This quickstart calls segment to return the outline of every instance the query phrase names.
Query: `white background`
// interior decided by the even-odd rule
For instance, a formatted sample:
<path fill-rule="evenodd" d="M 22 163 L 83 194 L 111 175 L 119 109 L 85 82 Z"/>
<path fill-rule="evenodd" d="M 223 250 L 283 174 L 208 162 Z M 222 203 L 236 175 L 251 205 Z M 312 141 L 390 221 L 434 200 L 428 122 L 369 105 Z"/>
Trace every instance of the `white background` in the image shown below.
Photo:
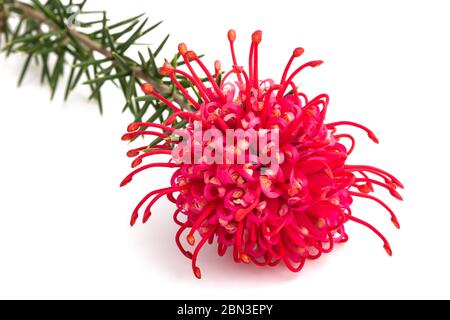
<path fill-rule="evenodd" d="M 389 238 L 394 252 L 392 259 L 386 255 L 378 238 L 360 226 L 348 224 L 349 242 L 318 261 L 309 263 L 300 274 L 292 274 L 283 268 L 269 269 L 233 264 L 230 258 L 219 258 L 212 247 L 204 250 L 199 260 L 204 276 L 200 282 L 193 277 L 189 262 L 179 253 L 173 240 L 176 228 L 171 219 L 172 206 L 165 199 L 159 202 L 148 224 L 129 228 L 130 212 L 147 191 L 167 183 L 171 171 L 153 171 L 142 175 L 124 189 L 118 189 L 119 182 L 129 171 L 129 160 L 124 155 L 129 146 L 119 140 L 131 117 L 120 113 L 123 99 L 113 87 L 108 92 L 105 115 L 101 118 L 94 104 L 87 102 L 85 90 L 78 90 L 65 105 L 60 95 L 50 103 L 48 89 L 37 85 L 38 73 L 31 73 L 20 90 L 15 86 L 22 58 L 0 59 L 0 298 L 247 298 L 251 299 L 374 298 L 450 298 L 449 201 L 449 167 L 448 139 L 450 68 L 450 26 L 448 1 L 149 1 L 127 0 L 127 7 L 122 2 L 89 0 L 89 9 L 105 8 L 115 20 L 146 11 L 154 22 L 162 18 L 166 22 L 150 36 L 150 42 L 156 45 L 169 30 L 172 34 L 164 55 L 170 58 L 181 40 L 198 52 L 207 54 L 209 66 L 218 57 L 226 68 L 231 65 L 225 33 L 231 26 L 238 31 L 238 55 L 243 64 L 246 59 L 251 32 L 257 29 L 264 31 L 261 53 L 262 74 L 278 79 L 293 48 L 300 46 L 306 48 L 306 58 L 326 60 L 322 67 L 306 73 L 298 80 L 309 94 L 328 92 L 332 99 L 328 121 L 348 119 L 366 124 L 378 134 L 382 144 L 373 146 L 364 134 L 353 130 L 360 143 L 350 162 L 377 165 L 398 175 L 407 187 L 404 193 L 405 202 L 388 199 L 400 218 L 402 229 L 398 232 L 390 223 L 388 214 L 374 202 L 357 202 L 353 213 L 371 222 Z M 387 200 L 388 195 L 380 190 L 380 196 Z"/>

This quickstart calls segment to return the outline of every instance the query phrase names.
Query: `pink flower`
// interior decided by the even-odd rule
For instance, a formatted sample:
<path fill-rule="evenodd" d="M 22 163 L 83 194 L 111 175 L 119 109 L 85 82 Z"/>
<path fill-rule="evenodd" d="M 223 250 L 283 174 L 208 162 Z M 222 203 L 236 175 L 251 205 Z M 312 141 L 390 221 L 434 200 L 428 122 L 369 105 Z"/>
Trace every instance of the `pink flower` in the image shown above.
<path fill-rule="evenodd" d="M 283 262 L 293 272 L 300 271 L 308 259 L 317 259 L 324 253 L 331 252 L 335 244 L 348 241 L 344 225 L 351 220 L 370 229 L 382 240 L 386 252 L 391 256 L 392 250 L 386 238 L 370 224 L 354 216 L 350 210 L 354 198 L 364 198 L 377 202 L 389 212 L 393 224 L 399 229 L 398 220 L 390 208 L 383 202 L 370 194 L 377 188 L 385 188 L 397 199 L 402 199 L 396 189 L 404 187 L 393 175 L 372 166 L 347 164 L 348 156 L 354 151 L 355 139 L 349 134 L 339 132 L 343 126 L 352 126 L 365 131 L 370 139 L 378 143 L 376 136 L 364 126 L 348 121 L 326 123 L 325 118 L 330 98 L 324 93 L 310 100 L 293 82 L 302 69 L 319 67 L 323 62 L 319 60 L 306 63 L 292 71 L 292 65 L 305 52 L 301 47 L 294 50 L 280 81 L 260 79 L 258 65 L 259 46 L 262 36 L 261 30 L 253 33 L 247 71 L 237 63 L 234 45 L 236 35 L 233 30 L 228 32 L 233 68 L 222 77 L 220 63 L 216 62 L 212 74 L 193 51 L 189 51 L 184 43 L 179 45 L 179 51 L 185 62 L 188 72 L 165 63 L 160 72 L 169 77 L 195 108 L 192 112 L 184 111 L 156 92 L 150 84 L 142 85 L 143 91 L 167 104 L 174 114 L 163 124 L 132 123 L 122 140 L 130 140 L 138 136 L 155 136 L 165 139 L 162 143 L 152 147 L 142 147 L 130 151 L 128 155 L 135 158 L 132 168 L 139 167 L 123 180 L 122 187 L 130 182 L 136 173 L 153 168 L 175 168 L 170 187 L 150 192 L 135 208 L 130 222 L 133 226 L 142 211 L 144 223 L 150 218 L 152 205 L 164 195 L 177 206 L 173 219 L 180 227 L 175 239 L 182 253 L 191 260 L 195 277 L 202 277 L 196 261 L 203 245 L 217 243 L 218 254 L 222 256 L 230 249 L 235 262 L 265 266 L 275 266 Z M 252 159 L 245 155 L 243 164 L 210 163 L 201 157 L 199 162 L 177 161 L 171 152 L 179 147 L 181 142 L 173 141 L 170 134 L 178 134 L 172 125 L 178 117 L 184 119 L 189 123 L 180 133 L 196 139 L 185 143 L 189 152 L 182 151 L 191 161 L 197 148 L 204 153 L 214 143 L 217 157 L 230 152 L 234 159 L 254 147 L 254 141 L 241 140 L 229 150 L 224 147 L 224 140 L 216 139 L 199 142 L 211 128 L 224 133 L 230 129 L 239 129 L 246 133 L 252 130 L 264 137 L 270 129 L 279 132 L 279 141 L 270 141 L 263 151 L 278 161 L 275 169 L 262 162 L 261 156 Z M 169 155 L 168 162 L 142 165 L 143 160 L 152 155 Z M 182 77 L 192 83 L 199 98 L 180 84 Z M 194 121 L 202 124 L 202 132 L 195 134 Z M 193 250 L 185 249 L 183 238 Z M 350 148 L 343 144 L 345 140 L 351 143 Z M 205 77 L 209 80 L 205 84 L 201 79 Z"/>

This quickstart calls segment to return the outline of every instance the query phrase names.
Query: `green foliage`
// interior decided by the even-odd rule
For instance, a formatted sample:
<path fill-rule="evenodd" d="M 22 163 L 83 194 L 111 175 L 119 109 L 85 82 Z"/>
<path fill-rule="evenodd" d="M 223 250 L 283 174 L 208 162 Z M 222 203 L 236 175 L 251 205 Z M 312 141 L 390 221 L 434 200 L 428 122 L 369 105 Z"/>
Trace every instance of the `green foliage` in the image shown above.
<path fill-rule="evenodd" d="M 67 100 L 71 93 L 81 84 L 87 85 L 91 91 L 89 99 L 97 102 L 101 113 L 103 111 L 102 90 L 106 84 L 112 83 L 122 91 L 125 102 L 123 110 L 131 112 L 136 121 L 164 121 L 170 113 L 167 106 L 154 99 L 143 97 L 139 98 L 139 87 L 144 82 L 150 82 L 159 92 L 185 109 L 190 109 L 190 105 L 173 85 L 163 79 L 155 60 L 161 52 L 169 37 L 165 37 L 154 50 L 149 46 L 144 50 L 135 54 L 139 59 L 131 59 L 131 48 L 135 47 L 142 38 L 158 27 L 162 22 L 149 23 L 149 19 L 140 15 L 111 23 L 104 11 L 85 11 L 86 0 L 79 2 L 70 1 L 50 0 L 45 1 L 32 0 L 30 4 L 12 0 L 0 0 L 0 35 L 4 41 L 2 47 L 6 55 L 21 52 L 27 56 L 18 80 L 20 86 L 31 66 L 38 65 L 41 70 L 41 81 L 48 84 L 53 98 L 62 81 L 66 81 L 64 85 L 64 96 Z M 182 64 L 177 54 L 171 61 L 174 66 Z M 191 87 L 191 83 L 183 81 L 183 85 L 187 88 Z M 75 16 L 73 8 L 78 10 Z"/>

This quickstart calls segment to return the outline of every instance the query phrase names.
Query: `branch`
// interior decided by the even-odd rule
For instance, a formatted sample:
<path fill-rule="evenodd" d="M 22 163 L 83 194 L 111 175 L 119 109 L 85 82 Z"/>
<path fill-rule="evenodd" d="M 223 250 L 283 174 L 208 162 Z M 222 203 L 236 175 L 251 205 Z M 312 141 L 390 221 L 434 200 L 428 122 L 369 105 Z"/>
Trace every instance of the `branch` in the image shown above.
<path fill-rule="evenodd" d="M 123 54 L 142 35 L 156 27 L 159 23 L 145 31 L 141 31 L 147 20 L 142 23 L 137 31 L 133 31 L 133 27 L 138 24 L 138 17 L 123 21 L 123 26 L 132 25 L 115 38 L 111 35 L 105 14 L 102 29 L 88 35 L 65 23 L 65 17 L 51 16 L 52 9 L 61 15 L 66 12 L 60 13 L 58 6 L 65 8 L 59 0 L 50 0 L 44 6 L 37 1 L 33 1 L 33 5 L 29 5 L 23 2 L 11 0 L 10 1 L 0 0 L 0 33 L 5 31 L 8 16 L 12 13 L 18 15 L 20 19 L 33 22 L 38 26 L 35 31 L 41 38 L 45 37 L 40 30 L 39 25 L 46 25 L 53 33 L 64 32 L 66 39 L 60 43 L 56 43 L 54 52 L 50 51 L 46 48 L 40 48 L 38 41 L 29 40 L 31 32 L 26 32 L 21 36 L 16 36 L 9 45 L 8 51 L 15 45 L 20 44 L 19 51 L 24 51 L 29 54 L 29 59 L 37 53 L 42 56 L 44 61 L 49 53 L 55 53 L 65 62 L 64 54 L 68 52 L 74 56 L 74 61 L 79 61 L 84 72 L 87 67 L 94 67 L 94 75 L 92 80 L 87 70 L 88 82 L 93 92 L 91 98 L 96 98 L 101 103 L 99 90 L 107 80 L 118 81 L 127 99 L 127 104 L 124 109 L 128 108 L 132 109 L 132 104 L 137 101 L 131 101 L 131 97 L 137 97 L 136 86 L 142 81 L 151 83 L 157 91 L 174 101 L 183 109 L 191 109 L 191 105 L 177 89 L 163 83 L 162 77 L 159 73 L 154 61 L 154 54 L 149 50 L 149 61 L 143 61 L 140 53 L 141 64 L 135 62 Z M 132 34 L 128 41 L 130 44 L 123 50 L 115 50 L 117 46 L 122 46 L 116 40 L 126 34 Z M 144 106 L 144 110 L 131 110 L 138 121 L 150 104 L 157 108 L 156 102 L 148 101 Z M 43 75 L 46 71 L 53 92 L 57 80 L 60 72 L 54 71 L 56 80 L 49 74 L 49 70 L 43 70 Z M 67 47 L 67 41 L 72 41 L 73 46 L 79 51 L 72 52 Z M 101 63 L 112 62 L 114 67 L 103 68 Z M 105 59 L 94 59 L 93 52 L 101 54 Z M 76 83 L 69 83 L 66 95 L 72 90 Z M 155 56 L 158 54 L 167 39 L 167 36 L 156 52 Z M 98 77 L 99 72 L 103 76 L 102 72 L 106 72 L 105 77 Z M 124 69 L 124 73 L 120 77 L 119 70 Z M 88 57 L 82 52 L 87 50 L 89 53 Z M 126 79 L 127 73 L 130 78 L 129 83 Z M 24 72 L 28 67 L 28 60 Z M 153 74 L 148 71 L 152 68 Z M 114 76 L 111 71 L 117 72 Z M 191 86 L 187 82 L 186 87 Z M 177 60 L 172 61 L 177 64 Z"/>

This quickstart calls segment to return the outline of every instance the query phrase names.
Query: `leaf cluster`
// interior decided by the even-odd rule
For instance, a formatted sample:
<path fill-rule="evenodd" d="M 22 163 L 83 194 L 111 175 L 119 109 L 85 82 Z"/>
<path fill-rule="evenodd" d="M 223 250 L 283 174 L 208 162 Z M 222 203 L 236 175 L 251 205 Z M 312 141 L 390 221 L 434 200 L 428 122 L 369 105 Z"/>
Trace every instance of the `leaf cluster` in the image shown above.
<path fill-rule="evenodd" d="M 21 52 L 25 54 L 26 58 L 19 76 L 18 85 L 22 83 L 32 64 L 40 66 L 41 82 L 49 84 L 52 99 L 58 88 L 64 86 L 64 96 L 66 100 L 80 84 L 88 85 L 90 91 L 89 99 L 97 102 L 100 112 L 103 112 L 102 89 L 109 83 L 120 89 L 124 97 L 123 111 L 129 111 L 137 122 L 145 121 L 152 122 L 164 121 L 171 113 L 170 108 L 150 96 L 141 97 L 139 88 L 143 82 L 150 82 L 164 96 L 177 104 L 183 109 L 191 109 L 188 101 L 182 96 L 177 88 L 160 75 L 157 60 L 168 40 L 169 35 L 163 38 L 156 46 L 144 45 L 145 50 L 136 50 L 137 46 L 142 47 L 141 41 L 161 24 L 161 20 L 152 24 L 143 14 L 112 23 L 105 11 L 89 11 L 85 9 L 87 0 L 76 3 L 72 1 L 48 0 L 44 2 L 33 0 L 28 3 L 11 0 L 0 0 L 0 32 L 5 41 L 3 49 L 8 56 L 14 53 Z M 171 61 L 173 66 L 182 65 L 179 55 L 175 55 Z M 193 85 L 184 79 L 179 80 L 186 89 Z"/>

